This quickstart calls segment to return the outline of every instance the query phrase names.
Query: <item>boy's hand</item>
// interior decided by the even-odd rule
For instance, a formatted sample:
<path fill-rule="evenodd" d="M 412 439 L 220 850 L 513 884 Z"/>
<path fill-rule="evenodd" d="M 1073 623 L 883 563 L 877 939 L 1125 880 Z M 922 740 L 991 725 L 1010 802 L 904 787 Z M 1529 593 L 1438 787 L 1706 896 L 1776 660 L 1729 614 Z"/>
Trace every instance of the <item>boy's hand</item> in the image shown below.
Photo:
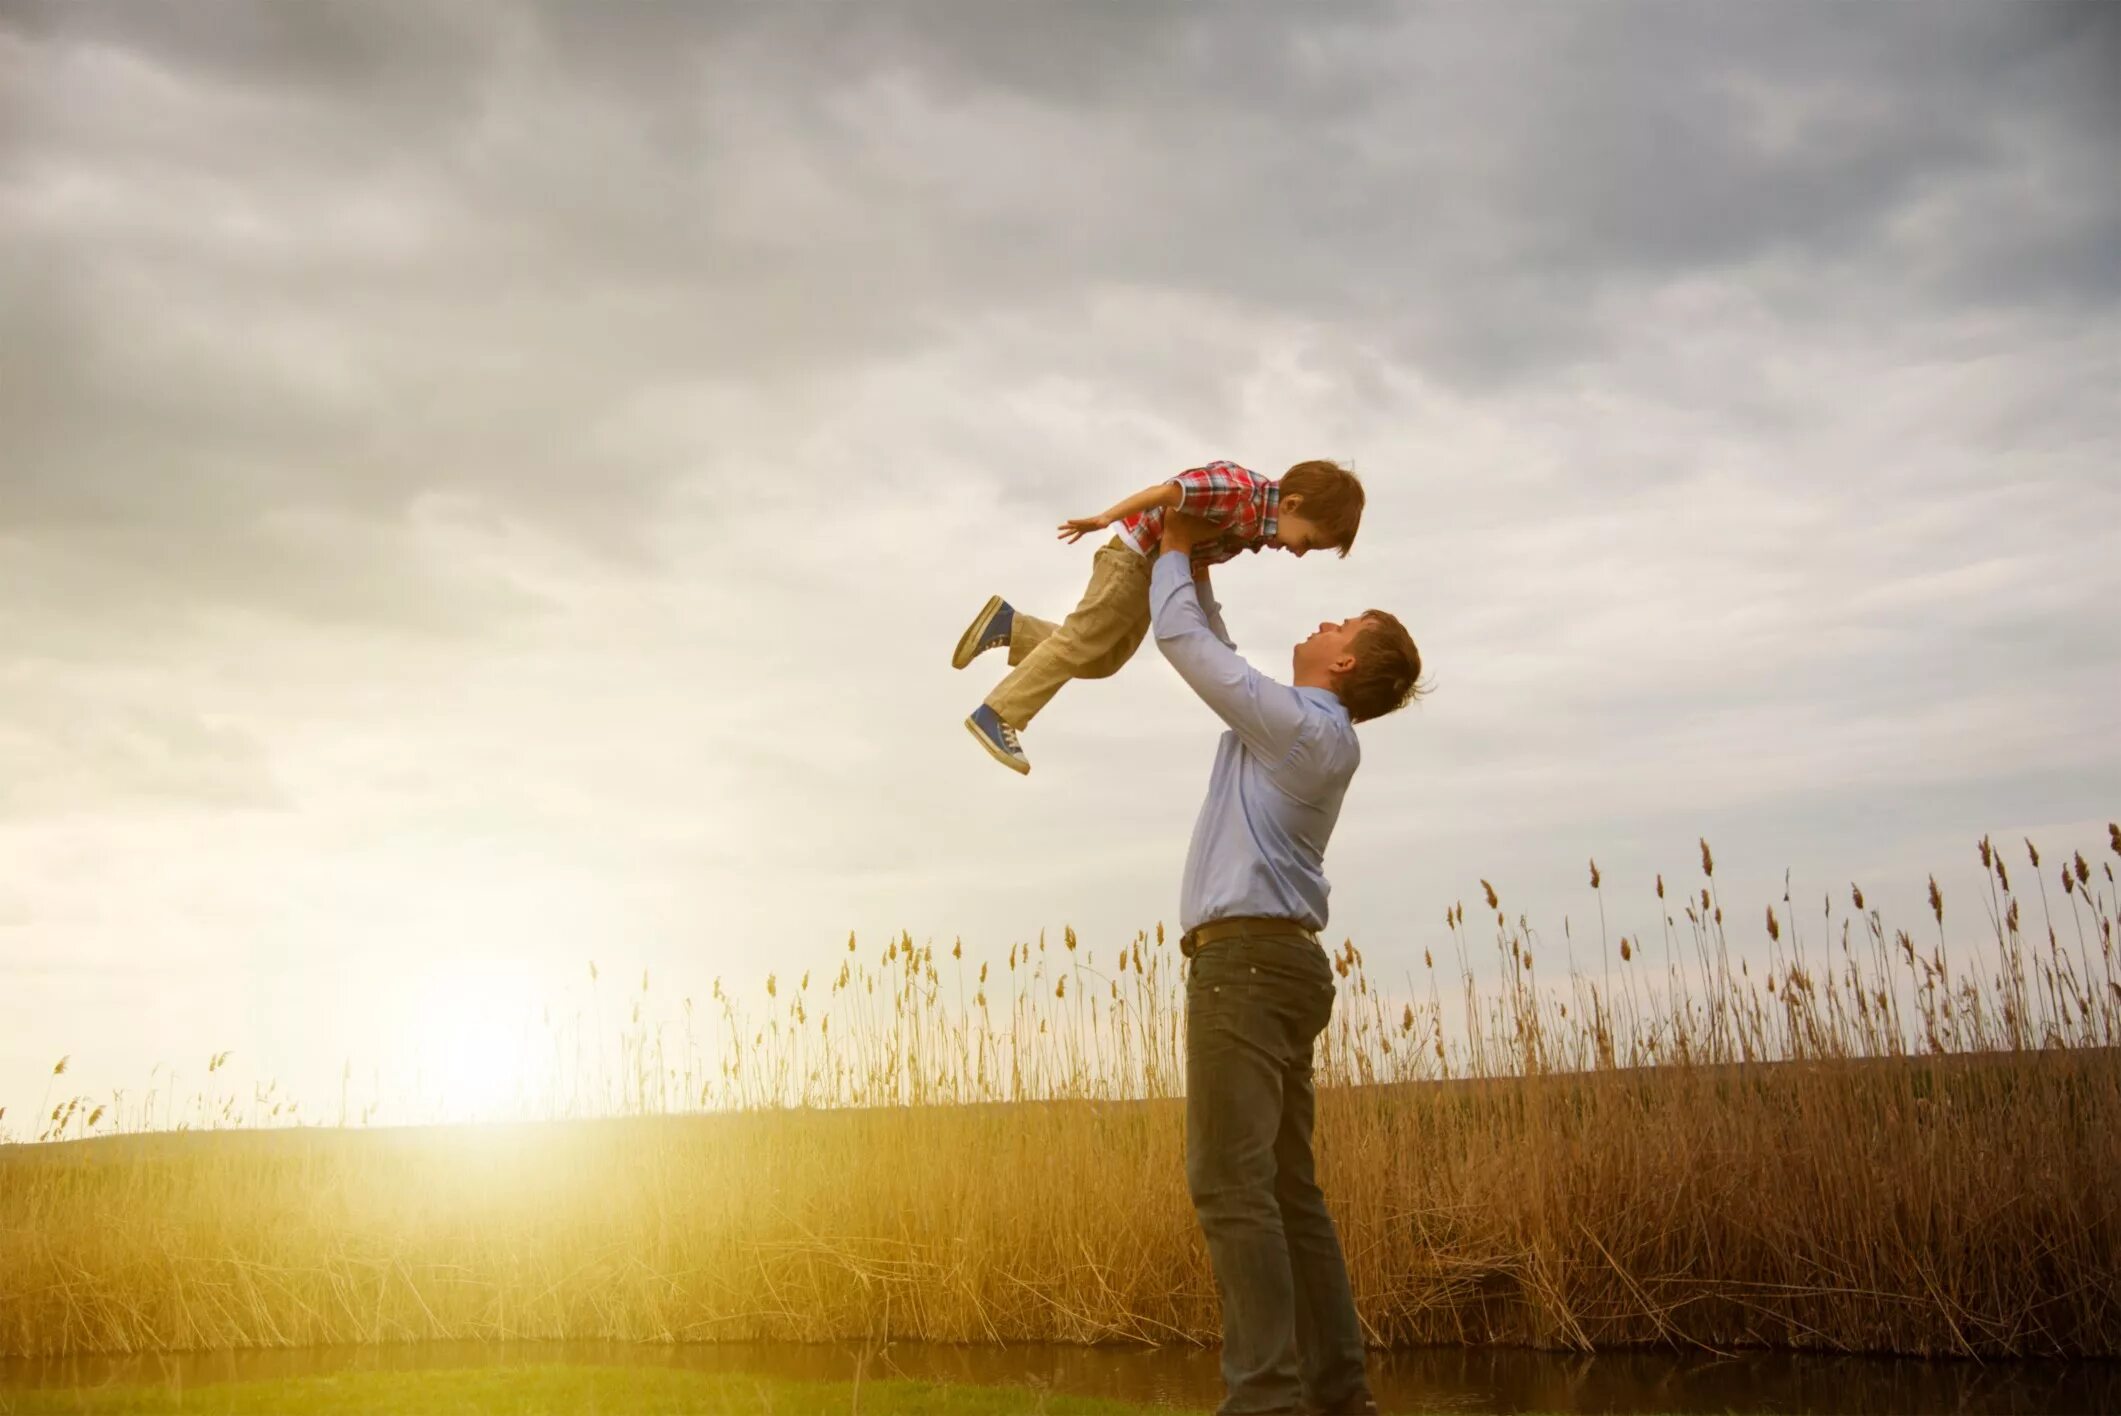
<path fill-rule="evenodd" d="M 1060 524 L 1059 538 L 1072 543 L 1078 540 L 1083 536 L 1102 529 L 1110 524 L 1113 518 L 1108 515 L 1101 513 L 1096 516 L 1072 518 Z"/>
<path fill-rule="evenodd" d="M 1160 547 L 1163 552 L 1179 551 L 1190 554 L 1197 545 L 1213 539 L 1220 534 L 1220 529 L 1210 522 L 1198 516 L 1172 509 L 1166 512 L 1163 523 Z"/>

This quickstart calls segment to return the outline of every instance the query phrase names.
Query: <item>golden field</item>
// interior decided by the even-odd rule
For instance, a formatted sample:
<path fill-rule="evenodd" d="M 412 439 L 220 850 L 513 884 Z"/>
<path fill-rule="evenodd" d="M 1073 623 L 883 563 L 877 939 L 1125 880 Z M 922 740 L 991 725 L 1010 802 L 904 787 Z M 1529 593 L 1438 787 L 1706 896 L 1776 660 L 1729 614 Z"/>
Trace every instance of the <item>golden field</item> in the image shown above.
<path fill-rule="evenodd" d="M 1174 944 L 1147 933 L 1101 964 L 1071 934 L 988 967 L 901 938 L 818 984 L 769 980 L 766 1017 L 754 1020 L 716 985 L 716 1042 L 643 1024 L 634 994 L 614 1076 L 553 1028 L 553 1075 L 538 1082 L 554 1120 L 464 1127 L 246 1126 L 263 1096 L 74 1100 L 39 1107 L 40 1144 L 0 1146 L 0 1354 L 499 1338 L 1214 1341 L 1216 1298 L 1182 1178 L 1183 965 Z M 1706 843 L 1697 886 L 1665 890 L 1661 935 L 1568 943 L 1561 960 L 1490 892 L 1445 914 L 1457 958 L 1428 960 L 1428 993 L 1385 1001 L 1352 943 L 1337 950 L 1344 996 L 1321 1048 L 1317 1149 L 1364 1318 L 1379 1345 L 1502 1342 L 1577 1348 L 1653 1343 L 2002 1356 L 2121 1356 L 2121 987 L 2113 971 L 2113 866 L 1983 843 L 1982 942 L 1950 941 L 1941 895 L 1920 933 L 1891 929 L 1854 889 L 1800 928 L 1787 909 L 1747 910 L 1767 961 L 1735 963 Z M 1475 986 L 1474 949 L 1492 951 L 1500 984 Z"/>

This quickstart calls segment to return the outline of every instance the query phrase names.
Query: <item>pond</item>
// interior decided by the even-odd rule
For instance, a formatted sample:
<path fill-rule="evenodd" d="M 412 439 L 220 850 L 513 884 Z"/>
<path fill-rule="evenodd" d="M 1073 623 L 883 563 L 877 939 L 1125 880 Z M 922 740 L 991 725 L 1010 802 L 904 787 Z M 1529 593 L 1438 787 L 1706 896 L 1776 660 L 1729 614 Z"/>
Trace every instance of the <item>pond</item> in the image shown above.
<path fill-rule="evenodd" d="M 1373 1388 L 1386 1411 L 1633 1413 L 1963 1413 L 1968 1416 L 2121 1411 L 2121 1363 L 1983 1363 L 1752 1353 L 1729 1357 L 1636 1352 L 1583 1356 L 1505 1349 L 1434 1348 L 1370 1355 Z M 1208 1410 L 1222 1394 L 1214 1349 L 1015 1344 L 1004 1347 L 894 1342 L 880 1351 L 850 1345 L 518 1343 L 510 1342 L 0 1360 L 0 1393 L 11 1388 L 176 1382 L 184 1386 L 354 1371 L 434 1369 L 557 1362 L 747 1372 L 798 1380 L 845 1381 L 856 1375 L 986 1384 L 1035 1385 L 1064 1393 Z"/>

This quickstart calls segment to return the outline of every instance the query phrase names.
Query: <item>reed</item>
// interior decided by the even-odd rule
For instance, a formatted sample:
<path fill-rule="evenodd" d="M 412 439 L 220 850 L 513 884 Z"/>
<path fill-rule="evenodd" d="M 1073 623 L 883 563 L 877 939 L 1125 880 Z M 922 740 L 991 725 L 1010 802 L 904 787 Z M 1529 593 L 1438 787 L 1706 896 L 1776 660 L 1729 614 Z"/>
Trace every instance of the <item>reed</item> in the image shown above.
<path fill-rule="evenodd" d="M 532 1122 L 464 1127 L 378 1126 L 380 1099 L 316 1126 L 275 1089 L 217 1090 L 226 1053 L 180 1106 L 174 1077 L 140 1097 L 39 1106 L 40 1145 L 0 1146 L 0 1352 L 15 1354 L 467 1338 L 1067 1340 L 1214 1341 L 1215 1293 L 1182 1181 L 1183 960 L 1158 929 L 1099 957 L 1069 930 L 982 964 L 900 935 L 865 959 L 854 938 L 832 979 L 769 977 L 757 1015 L 715 982 L 713 1018 L 653 1022 L 648 983 L 624 1002 L 614 1061 L 580 1026 L 550 1026 L 550 1073 L 525 1090 Z M 1562 962 L 1484 881 L 1478 914 L 1453 904 L 1418 981 L 1376 986 L 1352 941 L 1333 951 L 1343 995 L 1319 1052 L 1318 1154 L 1373 1341 L 1519 1343 L 1570 1349 L 1645 1344 L 2004 1356 L 2121 1356 L 2121 1063 L 2112 862 L 2007 860 L 1984 838 L 1981 943 L 1949 938 L 1941 890 L 1921 931 L 1890 928 L 1856 886 L 1801 925 L 1786 897 L 1734 951 L 1706 841 L 1699 885 L 1659 893 L 1660 938 L 1605 937 L 1592 967 Z"/>

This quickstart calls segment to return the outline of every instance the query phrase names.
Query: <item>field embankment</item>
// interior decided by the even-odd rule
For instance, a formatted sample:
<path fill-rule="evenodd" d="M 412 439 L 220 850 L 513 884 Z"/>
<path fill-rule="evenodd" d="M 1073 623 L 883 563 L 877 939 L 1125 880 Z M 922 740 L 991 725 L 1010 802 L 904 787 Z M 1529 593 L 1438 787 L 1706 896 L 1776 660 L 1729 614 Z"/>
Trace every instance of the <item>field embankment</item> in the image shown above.
<path fill-rule="evenodd" d="M 136 1136 L 0 1150 L 0 1350 L 13 1354 L 442 1339 L 803 1340 L 885 1335 L 944 1340 L 1215 1340 L 1214 1291 L 1182 1182 L 1182 1116 L 1174 1100 L 792 1111 L 437 1129 L 299 1130 Z M 1686 1344 L 2031 1356 L 2121 1356 L 2121 1052 L 2083 1048 L 1970 1057 L 1686 1066 L 1326 1090 L 1317 1123 L 1323 1182 L 1342 1224 L 1362 1313 L 1379 1343 Z"/>

